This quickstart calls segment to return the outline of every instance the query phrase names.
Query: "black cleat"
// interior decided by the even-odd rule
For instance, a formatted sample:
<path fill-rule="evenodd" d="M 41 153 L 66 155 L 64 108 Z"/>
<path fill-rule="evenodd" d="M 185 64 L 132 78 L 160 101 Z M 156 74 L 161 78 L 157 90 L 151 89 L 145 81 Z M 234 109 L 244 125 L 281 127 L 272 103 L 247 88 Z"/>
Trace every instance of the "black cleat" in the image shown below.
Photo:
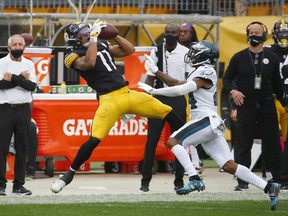
<path fill-rule="evenodd" d="M 29 189 L 28 191 L 24 186 L 19 187 L 21 188 L 17 188 L 13 187 L 12 194 L 17 195 L 32 195 L 32 193 Z"/>

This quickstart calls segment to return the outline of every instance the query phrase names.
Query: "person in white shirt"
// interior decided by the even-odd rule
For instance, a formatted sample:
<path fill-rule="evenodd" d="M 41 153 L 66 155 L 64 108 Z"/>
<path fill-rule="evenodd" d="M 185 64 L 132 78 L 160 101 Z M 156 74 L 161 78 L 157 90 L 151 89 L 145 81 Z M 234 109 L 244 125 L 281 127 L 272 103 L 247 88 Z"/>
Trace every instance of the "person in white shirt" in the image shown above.
<path fill-rule="evenodd" d="M 170 23 L 166 25 L 164 33 L 164 42 L 161 44 L 153 48 L 150 54 L 151 58 L 156 62 L 161 71 L 176 79 L 184 80 L 187 73 L 191 72 L 192 68 L 184 62 L 184 56 L 189 49 L 178 42 L 179 30 L 179 26 L 175 23 Z M 141 171 L 142 176 L 141 183 L 140 192 L 149 192 L 149 184 L 152 178 L 152 172 L 155 156 L 156 148 L 166 121 L 162 119 L 148 118 L 148 130 L 147 139 L 145 147 L 144 159 L 142 164 Z M 171 106 L 184 123 L 188 120 L 189 116 L 188 97 L 182 95 L 177 97 L 153 96 L 163 103 Z M 174 189 L 182 188 L 184 184 L 183 180 L 184 170 L 180 163 L 176 159 L 174 168 L 174 160 L 172 172 L 175 172 Z M 156 88 L 161 88 L 168 86 L 165 84 L 152 73 L 148 71 L 145 83 Z M 172 128 L 170 124 L 170 130 L 173 132 Z"/>
<path fill-rule="evenodd" d="M 25 46 L 24 38 L 18 34 L 15 34 L 8 38 L 8 55 L 0 59 L 0 135 L 1 139 L 0 146 L 0 195 L 4 196 L 6 195 L 5 191 L 7 182 L 6 177 L 6 156 L 7 156 L 12 135 L 14 132 L 15 138 L 15 142 L 14 144 L 16 152 L 14 169 L 13 194 L 30 195 L 33 193 L 24 187 L 27 155 L 28 139 L 31 120 L 31 109 L 30 104 L 32 101 L 32 93 L 36 87 L 36 77 L 34 63 L 22 56 Z"/>
<path fill-rule="evenodd" d="M 171 97 L 187 94 L 193 99 L 194 103 L 191 103 L 191 120 L 171 135 L 167 143 L 168 146 L 178 159 L 185 169 L 189 177 L 189 183 L 175 192 L 178 194 L 187 194 L 194 191 L 201 191 L 205 189 L 204 183 L 197 173 L 189 157 L 188 152 L 184 149 L 189 145 L 196 145 L 201 144 L 206 153 L 216 162 L 218 166 L 226 172 L 236 176 L 246 182 L 250 183 L 263 190 L 269 197 L 271 201 L 271 210 L 276 210 L 278 202 L 278 193 L 280 189 L 280 184 L 276 183 L 267 182 L 253 173 L 245 166 L 235 163 L 232 158 L 228 144 L 224 137 L 225 127 L 223 120 L 219 116 L 217 112 L 217 74 L 213 66 L 217 61 L 219 57 L 219 50 L 214 44 L 208 41 L 201 41 L 193 44 L 190 49 L 185 58 L 185 62 L 190 63 L 196 69 L 188 75 L 187 81 L 176 80 L 159 71 L 152 59 L 147 56 L 145 63 L 155 75 L 165 82 L 174 83 L 175 86 L 159 89 L 155 89 L 150 86 L 143 83 L 138 83 L 138 87 L 153 95 L 163 95 Z"/>

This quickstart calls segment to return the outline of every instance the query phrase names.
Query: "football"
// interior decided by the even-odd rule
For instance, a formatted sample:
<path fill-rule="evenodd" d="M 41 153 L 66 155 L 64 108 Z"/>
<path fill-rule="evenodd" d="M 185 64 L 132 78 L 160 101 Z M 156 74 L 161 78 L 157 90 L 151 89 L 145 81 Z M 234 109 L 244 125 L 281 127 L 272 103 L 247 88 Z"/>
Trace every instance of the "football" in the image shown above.
<path fill-rule="evenodd" d="M 97 37 L 100 39 L 102 39 L 107 40 L 112 39 L 118 35 L 119 34 L 119 30 L 113 25 L 109 23 L 107 23 L 107 26 L 101 30 L 101 32 L 99 36 Z"/>
<path fill-rule="evenodd" d="M 24 39 L 26 47 L 27 46 L 31 46 L 29 45 L 33 44 L 34 39 L 32 35 L 28 33 L 22 33 L 21 35 Z"/>

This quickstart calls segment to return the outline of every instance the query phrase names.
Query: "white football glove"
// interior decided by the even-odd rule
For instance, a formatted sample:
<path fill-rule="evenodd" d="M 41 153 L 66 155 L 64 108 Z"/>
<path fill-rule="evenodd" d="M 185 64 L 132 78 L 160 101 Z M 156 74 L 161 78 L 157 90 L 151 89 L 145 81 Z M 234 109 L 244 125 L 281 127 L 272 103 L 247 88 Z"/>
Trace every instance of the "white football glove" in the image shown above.
<path fill-rule="evenodd" d="M 132 114 L 124 114 L 120 116 L 120 117 L 125 124 L 127 124 L 130 120 L 134 119 L 136 115 Z"/>
<path fill-rule="evenodd" d="M 144 65 L 145 69 L 148 71 L 150 71 L 155 74 L 157 71 L 158 73 L 158 66 L 157 68 L 156 64 L 150 56 L 146 54 L 144 54 L 144 55 L 146 59 Z"/>
<path fill-rule="evenodd" d="M 103 27 L 104 29 L 107 25 L 107 22 L 106 21 L 102 21 L 99 19 L 97 19 L 92 26 L 90 24 L 90 41 L 93 42 L 97 42 L 98 37 L 100 34 L 102 30 Z"/>
<path fill-rule="evenodd" d="M 140 82 L 139 81 L 137 85 L 138 87 L 139 88 L 150 94 L 154 94 L 153 93 L 154 88 L 147 84 Z"/>

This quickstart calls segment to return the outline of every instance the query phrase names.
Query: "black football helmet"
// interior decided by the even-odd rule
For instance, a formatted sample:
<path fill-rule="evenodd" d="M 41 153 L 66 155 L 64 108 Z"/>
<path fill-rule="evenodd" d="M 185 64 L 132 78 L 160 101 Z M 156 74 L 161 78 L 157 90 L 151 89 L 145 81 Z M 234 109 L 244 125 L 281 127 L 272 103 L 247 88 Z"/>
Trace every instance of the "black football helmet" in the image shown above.
<path fill-rule="evenodd" d="M 189 51 L 185 55 L 184 59 L 185 63 L 191 63 L 192 66 L 195 66 L 205 64 L 210 64 L 212 65 L 216 63 L 219 57 L 219 50 L 213 43 L 203 40 L 205 41 L 196 42 L 192 43 L 192 44 Z"/>
<path fill-rule="evenodd" d="M 279 20 L 274 24 L 272 31 L 272 37 L 274 41 L 274 43 L 280 47 L 284 48 L 288 47 L 288 22 L 283 19 Z"/>
<path fill-rule="evenodd" d="M 81 39 L 81 34 L 90 34 L 90 27 L 87 25 L 81 22 L 73 22 L 75 23 L 71 23 L 66 29 L 64 33 L 64 40 L 67 45 L 74 48 L 83 46 L 85 44 L 82 44 Z M 79 34 L 81 30 L 84 33 Z"/>

